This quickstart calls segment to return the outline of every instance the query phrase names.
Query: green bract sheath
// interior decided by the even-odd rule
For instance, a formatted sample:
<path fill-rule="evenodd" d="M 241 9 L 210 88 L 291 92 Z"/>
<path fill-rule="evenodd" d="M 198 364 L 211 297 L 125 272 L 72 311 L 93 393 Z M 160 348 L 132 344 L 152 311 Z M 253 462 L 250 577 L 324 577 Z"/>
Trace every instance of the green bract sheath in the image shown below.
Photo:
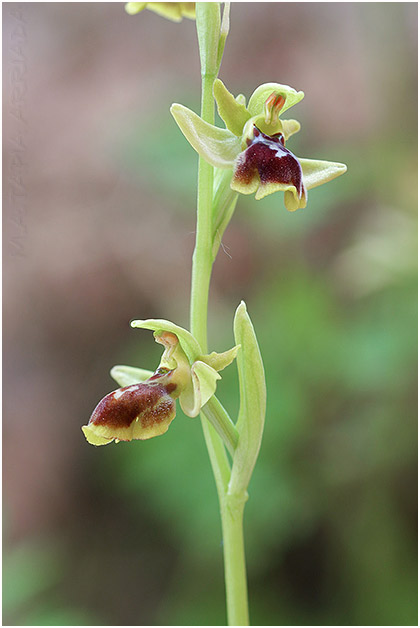
<path fill-rule="evenodd" d="M 241 346 L 237 359 L 240 391 L 240 406 L 238 418 L 236 425 L 239 437 L 237 446 L 234 453 L 232 471 L 229 486 L 229 494 L 235 495 L 242 494 L 246 491 L 259 453 L 264 426 L 266 406 L 266 390 L 264 369 L 256 335 L 244 302 L 242 302 L 236 310 L 234 322 L 235 342 Z"/>

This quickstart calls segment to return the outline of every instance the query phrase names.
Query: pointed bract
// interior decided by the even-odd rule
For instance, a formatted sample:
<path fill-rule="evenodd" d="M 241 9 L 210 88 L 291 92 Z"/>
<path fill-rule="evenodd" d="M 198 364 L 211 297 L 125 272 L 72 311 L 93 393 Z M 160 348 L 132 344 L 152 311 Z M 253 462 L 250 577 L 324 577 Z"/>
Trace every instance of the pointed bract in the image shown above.
<path fill-rule="evenodd" d="M 231 477 L 228 491 L 230 495 L 241 495 L 246 491 L 259 453 L 264 426 L 266 406 L 266 390 L 264 369 L 256 335 L 244 302 L 241 302 L 236 311 L 234 321 L 234 329 L 235 341 L 242 346 L 237 359 L 240 390 L 240 406 L 238 420 L 236 424 L 239 436 L 237 446 L 234 453 Z"/>

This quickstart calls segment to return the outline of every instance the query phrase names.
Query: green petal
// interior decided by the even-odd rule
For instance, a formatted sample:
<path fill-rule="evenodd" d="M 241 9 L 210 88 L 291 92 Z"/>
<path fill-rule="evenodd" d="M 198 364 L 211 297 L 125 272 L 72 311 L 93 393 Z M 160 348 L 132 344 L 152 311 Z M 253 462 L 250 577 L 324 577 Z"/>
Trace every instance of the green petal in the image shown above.
<path fill-rule="evenodd" d="M 183 411 L 188 417 L 194 417 L 198 415 L 201 409 L 215 393 L 217 384 L 215 383 L 222 377 L 212 367 L 201 361 L 195 361 L 191 368 L 192 382 L 181 394 L 179 398 L 180 404 Z"/>
<path fill-rule="evenodd" d="M 266 406 L 266 390 L 264 370 L 258 343 L 253 326 L 246 309 L 246 305 L 243 301 L 236 310 L 234 322 L 235 341 L 242 346 L 237 359 L 240 390 L 240 407 L 238 419 L 236 426 L 239 434 L 238 443 L 233 458 L 232 472 L 229 487 L 229 493 L 233 495 L 242 494 L 247 489 L 259 451 L 263 432 Z"/>
<path fill-rule="evenodd" d="M 148 319 L 146 320 L 135 320 L 130 323 L 133 328 L 141 328 L 151 330 L 157 332 L 167 331 L 175 334 L 178 338 L 182 348 L 189 360 L 191 365 L 201 353 L 200 346 L 190 332 L 179 326 L 169 321 L 162 319 Z"/>
<path fill-rule="evenodd" d="M 229 365 L 234 361 L 236 357 L 240 347 L 237 345 L 229 350 L 222 353 L 212 352 L 211 354 L 205 355 L 200 357 L 200 360 L 204 362 L 209 366 L 218 371 L 222 370 Z"/>
<path fill-rule="evenodd" d="M 212 165 L 221 168 L 231 168 L 236 157 L 241 151 L 241 143 L 239 139 L 227 129 L 222 129 L 209 124 L 203 121 L 199 116 L 189 109 L 179 104 L 173 104 L 170 109 L 173 116 L 179 127 L 188 141 L 197 152 Z"/>
<path fill-rule="evenodd" d="M 313 188 L 327 182 L 345 173 L 348 167 L 345 164 L 333 162 L 298 158 L 302 168 L 303 176 L 303 182 L 307 190 Z"/>
<path fill-rule="evenodd" d="M 216 79 L 213 89 L 214 96 L 216 101 L 219 114 L 228 129 L 236 136 L 241 137 L 242 135 L 244 125 L 250 117 L 250 115 L 244 104 L 235 99 L 233 95 L 228 90 L 220 79 Z"/>
<path fill-rule="evenodd" d="M 281 110 L 279 115 L 283 114 L 288 109 L 302 100 L 304 96 L 304 92 L 300 91 L 298 92 L 289 86 L 275 83 L 267 83 L 260 86 L 253 92 L 248 105 L 248 110 L 251 116 L 262 114 L 264 111 L 264 104 L 268 97 L 274 92 L 280 94 L 285 98 L 285 102 Z"/>
<path fill-rule="evenodd" d="M 122 365 L 116 365 L 111 369 L 110 374 L 113 379 L 117 382 L 120 387 L 124 387 L 129 386 L 136 383 L 142 382 L 148 379 L 153 375 L 153 371 Z"/>
<path fill-rule="evenodd" d="M 281 131 L 284 136 L 286 142 L 293 134 L 294 134 L 299 131 L 300 131 L 301 126 L 299 122 L 293 119 L 289 119 L 291 120 L 280 120 L 281 126 Z"/>

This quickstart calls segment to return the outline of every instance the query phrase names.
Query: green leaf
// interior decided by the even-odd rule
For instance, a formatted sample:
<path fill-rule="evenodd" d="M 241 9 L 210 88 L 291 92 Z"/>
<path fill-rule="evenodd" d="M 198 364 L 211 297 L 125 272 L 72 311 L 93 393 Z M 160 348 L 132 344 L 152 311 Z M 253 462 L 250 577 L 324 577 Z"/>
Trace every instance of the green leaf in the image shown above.
<path fill-rule="evenodd" d="M 213 87 L 213 91 L 219 114 L 228 129 L 236 136 L 241 137 L 245 123 L 251 117 L 244 104 L 235 99 L 233 95 L 228 90 L 220 79 L 216 79 Z"/>
<path fill-rule="evenodd" d="M 285 102 L 279 114 L 280 115 L 284 113 L 288 109 L 302 100 L 304 96 L 304 92 L 300 91 L 298 92 L 289 86 L 275 83 L 267 83 L 258 87 L 253 93 L 249 101 L 248 110 L 251 116 L 262 114 L 264 111 L 265 100 L 274 92 L 281 95 L 285 98 Z"/>
<path fill-rule="evenodd" d="M 115 380 L 120 387 L 124 387 L 141 382 L 145 381 L 153 375 L 153 371 L 122 365 L 116 365 L 111 369 L 110 373 L 111 377 Z"/>
<path fill-rule="evenodd" d="M 170 110 L 181 131 L 194 149 L 209 163 L 214 166 L 221 168 L 232 168 L 235 159 L 241 151 L 241 140 L 227 129 L 222 129 L 205 122 L 196 114 L 185 106 L 176 103 L 172 105 Z"/>
<path fill-rule="evenodd" d="M 229 485 L 229 495 L 240 495 L 246 492 L 257 458 L 260 448 L 264 425 L 266 405 L 266 390 L 264 370 L 261 356 L 257 340 L 252 323 L 246 309 L 246 304 L 242 301 L 235 313 L 234 326 L 235 343 L 242 345 L 237 357 L 240 392 L 240 407 L 238 419 L 236 426 L 239 434 L 238 443 L 234 453 L 231 478 Z"/>
<path fill-rule="evenodd" d="M 181 346 L 191 364 L 197 359 L 201 352 L 199 344 L 189 331 L 169 321 L 162 319 L 148 319 L 146 320 L 133 320 L 130 325 L 134 328 L 141 328 L 151 330 L 156 332 L 169 331 L 177 336 Z"/>
<path fill-rule="evenodd" d="M 343 174 L 347 171 L 347 167 L 345 164 L 326 161 L 298 158 L 302 168 L 303 180 L 306 189 L 310 189 L 327 182 Z"/>

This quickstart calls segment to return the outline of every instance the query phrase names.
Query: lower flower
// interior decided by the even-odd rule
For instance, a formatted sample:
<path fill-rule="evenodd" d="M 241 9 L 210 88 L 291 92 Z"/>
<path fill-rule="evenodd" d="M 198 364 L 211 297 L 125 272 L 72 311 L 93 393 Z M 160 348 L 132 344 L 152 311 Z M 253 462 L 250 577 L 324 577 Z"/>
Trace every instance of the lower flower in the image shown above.
<path fill-rule="evenodd" d="M 160 369 L 154 375 L 144 382 L 124 387 L 110 393 L 101 400 L 95 408 L 87 425 L 81 428 L 88 442 L 94 445 L 104 445 L 114 441 L 146 440 L 165 433 L 176 414 L 175 400 L 180 394 L 179 387 L 171 380 L 174 372 Z"/>
<path fill-rule="evenodd" d="M 120 365 L 112 369 L 111 374 L 121 387 L 105 396 L 95 408 L 87 425 L 81 427 L 88 442 L 93 445 L 105 445 L 114 441 L 146 440 L 163 434 L 167 431 L 176 413 L 175 400 L 179 399 L 180 406 L 186 416 L 196 417 L 216 391 L 216 383 L 221 377 L 218 371 L 222 370 L 236 358 L 239 347 L 237 346 L 225 352 L 202 355 L 198 343 L 188 331 L 168 321 L 160 319 L 132 320 L 131 326 L 155 331 L 155 340 L 165 348 L 158 368 L 155 373 L 139 368 Z"/>

